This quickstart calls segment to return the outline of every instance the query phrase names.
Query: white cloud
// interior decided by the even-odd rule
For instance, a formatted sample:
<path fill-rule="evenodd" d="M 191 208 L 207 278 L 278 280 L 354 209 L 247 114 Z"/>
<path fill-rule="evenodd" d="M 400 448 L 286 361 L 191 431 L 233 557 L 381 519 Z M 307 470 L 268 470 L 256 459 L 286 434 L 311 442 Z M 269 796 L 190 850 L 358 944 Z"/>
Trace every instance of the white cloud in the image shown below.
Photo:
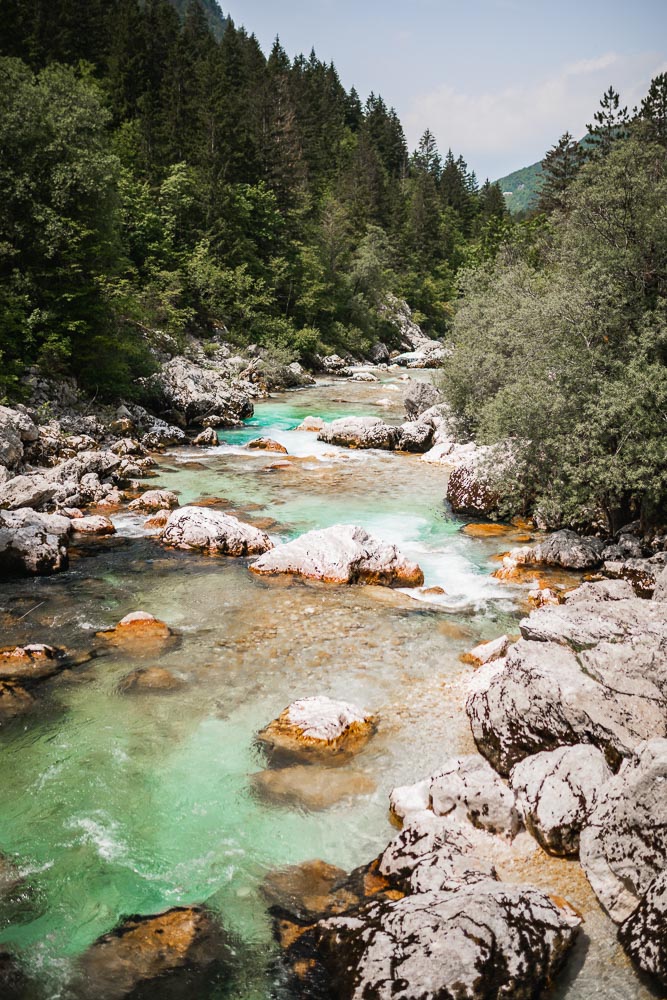
<path fill-rule="evenodd" d="M 487 93 L 466 93 L 446 83 L 414 100 L 405 117 L 409 141 L 414 147 L 425 128 L 429 127 L 436 136 L 442 149 L 452 148 L 456 154 L 461 154 L 480 176 L 496 177 L 538 159 L 567 129 L 577 137 L 584 134 L 587 121 L 591 121 L 602 94 L 611 84 L 620 92 L 623 103 L 632 109 L 646 92 L 650 79 L 665 68 L 664 58 L 654 52 L 628 56 L 610 53 L 563 66 L 556 73 L 520 86 L 513 86 Z"/>

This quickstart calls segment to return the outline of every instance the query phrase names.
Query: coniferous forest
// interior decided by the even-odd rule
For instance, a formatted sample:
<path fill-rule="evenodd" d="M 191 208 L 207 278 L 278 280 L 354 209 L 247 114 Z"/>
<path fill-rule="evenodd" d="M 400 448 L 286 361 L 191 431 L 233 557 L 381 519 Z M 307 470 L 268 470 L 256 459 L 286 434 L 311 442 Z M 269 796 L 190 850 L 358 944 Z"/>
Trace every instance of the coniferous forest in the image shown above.
<path fill-rule="evenodd" d="M 84 385 L 106 394 L 131 393 L 132 380 L 150 366 L 144 334 L 154 329 L 178 340 L 188 330 L 202 335 L 224 326 L 235 343 L 269 345 L 304 361 L 316 351 L 362 351 L 384 332 L 380 305 L 388 291 L 407 298 L 427 331 L 440 336 L 449 327 L 457 268 L 501 225 L 506 213 L 500 189 L 487 183 L 480 187 L 464 161 L 449 152 L 443 163 L 429 131 L 411 155 L 398 117 L 378 94 L 364 100 L 341 84 L 335 66 L 320 62 L 314 52 L 291 60 L 277 39 L 267 59 L 254 36 L 227 20 L 212 31 L 209 11 L 196 2 L 176 7 L 167 0 L 76 0 L 55 4 L 2 0 L 1 144 L 9 152 L 0 179 L 2 203 L 0 345 L 5 393 L 27 363 L 72 370 Z"/>

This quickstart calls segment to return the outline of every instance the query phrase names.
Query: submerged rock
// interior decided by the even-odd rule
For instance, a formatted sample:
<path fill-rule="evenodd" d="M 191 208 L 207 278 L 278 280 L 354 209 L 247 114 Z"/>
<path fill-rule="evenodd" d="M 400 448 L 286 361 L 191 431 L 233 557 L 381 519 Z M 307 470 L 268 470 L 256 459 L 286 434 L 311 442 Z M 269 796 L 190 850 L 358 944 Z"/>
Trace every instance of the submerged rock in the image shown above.
<path fill-rule="evenodd" d="M 377 417 L 343 417 L 325 425 L 319 433 L 318 439 L 326 443 L 359 449 L 378 449 L 391 450 L 395 448 L 399 438 L 399 429 L 386 423 Z"/>
<path fill-rule="evenodd" d="M 633 754 L 599 792 L 597 803 L 581 836 L 580 845 L 581 864 L 602 906 L 617 923 L 627 919 L 647 892 L 656 876 L 667 870 L 667 739 L 652 739 L 637 746 Z"/>
<path fill-rule="evenodd" d="M 266 770 L 251 775 L 251 785 L 262 797 L 279 804 L 295 805 L 311 810 L 321 810 L 326 809 L 344 800 L 372 793 L 377 786 L 367 773 L 347 768 L 329 768 L 298 764 L 292 766 Z"/>
<path fill-rule="evenodd" d="M 362 749 L 375 732 L 377 721 L 372 714 L 349 703 L 321 696 L 302 699 L 294 702 L 283 711 L 280 716 L 258 733 L 258 740 L 268 752 L 271 758 L 288 758 L 306 761 L 353 754 Z"/>
<path fill-rule="evenodd" d="M 42 514 L 25 508 L 17 511 L 0 511 L 0 577 L 49 574 L 66 568 L 68 563 L 67 550 L 69 537 L 71 530 L 71 521 L 67 518 L 57 515 Z"/>
<path fill-rule="evenodd" d="M 120 680 L 118 690 L 122 693 L 145 691 L 170 691 L 177 690 L 183 687 L 184 682 L 170 671 L 160 667 L 155 666 L 135 669 Z"/>
<path fill-rule="evenodd" d="M 79 961 L 81 987 L 84 997 L 99 1000 L 120 1000 L 131 995 L 136 990 L 180 970 L 205 968 L 215 963 L 223 963 L 228 959 L 229 953 L 223 933 L 210 913 L 202 907 L 175 907 L 157 915 L 129 917 L 114 930 L 97 939 Z"/>
<path fill-rule="evenodd" d="M 233 556 L 244 556 L 263 553 L 273 548 L 273 543 L 265 532 L 241 521 L 230 514 L 197 506 L 185 506 L 171 513 L 160 539 L 166 545 L 177 548 Z"/>
<path fill-rule="evenodd" d="M 258 574 L 272 574 L 287 573 L 332 583 L 368 583 L 389 586 L 394 585 L 410 587 L 423 585 L 423 573 L 418 565 L 407 560 L 394 545 L 381 542 L 360 527 L 349 525 L 336 525 L 329 528 L 309 532 L 287 543 L 278 546 L 252 564 L 249 569 Z"/>
<path fill-rule="evenodd" d="M 148 490 L 138 497 L 129 504 L 129 509 L 134 510 L 148 511 L 148 512 L 166 509 L 173 509 L 179 507 L 179 499 L 176 493 L 165 489 Z"/>
<path fill-rule="evenodd" d="M 21 686 L 17 684 L 0 681 L 0 723 L 20 715 L 32 709 L 35 703 L 33 696 Z"/>
<path fill-rule="evenodd" d="M 652 882 L 638 906 L 619 928 L 619 939 L 626 952 L 639 967 L 657 978 L 663 985 L 667 987 L 667 871 L 663 871 Z"/>
<path fill-rule="evenodd" d="M 576 854 L 579 848 L 579 835 L 594 808 L 603 785 L 613 776 L 601 751 L 590 745 L 580 744 L 534 755 L 515 765 L 510 774 L 510 784 L 514 791 L 525 825 L 546 851 L 558 855 Z"/>
<path fill-rule="evenodd" d="M 261 891 L 269 905 L 288 912 L 298 919 L 312 923 L 322 916 L 341 912 L 357 901 L 346 888 L 336 895 L 337 886 L 343 884 L 349 877 L 344 870 L 320 860 L 313 860 L 269 873 L 262 884 Z"/>

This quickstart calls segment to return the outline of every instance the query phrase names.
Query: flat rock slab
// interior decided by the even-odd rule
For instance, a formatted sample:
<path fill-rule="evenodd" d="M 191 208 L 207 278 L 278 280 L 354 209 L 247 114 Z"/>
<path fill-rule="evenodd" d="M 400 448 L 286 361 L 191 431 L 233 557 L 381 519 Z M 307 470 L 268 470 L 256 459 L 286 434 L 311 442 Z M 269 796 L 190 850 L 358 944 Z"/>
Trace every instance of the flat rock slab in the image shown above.
<path fill-rule="evenodd" d="M 423 585 L 423 573 L 418 565 L 406 559 L 394 545 L 385 543 L 375 538 L 364 529 L 353 525 L 336 525 L 329 528 L 309 532 L 290 542 L 278 546 L 249 566 L 254 573 L 265 575 L 285 573 L 337 584 L 364 583 L 388 586 L 394 585 L 410 587 Z"/>
<path fill-rule="evenodd" d="M 667 618 L 660 603 L 633 598 L 610 600 L 572 600 L 571 596 L 566 604 L 538 609 L 520 623 L 521 634 L 526 639 L 542 642 L 555 642 L 567 644 L 576 649 L 591 647 L 602 641 L 621 642 L 633 637 L 655 636 L 656 640 L 667 640 Z"/>
<path fill-rule="evenodd" d="M 266 533 L 242 521 L 230 514 L 198 506 L 184 506 L 170 515 L 161 537 L 163 543 L 171 547 L 208 553 L 235 556 L 245 556 L 263 553 L 272 548 L 273 544 Z"/>

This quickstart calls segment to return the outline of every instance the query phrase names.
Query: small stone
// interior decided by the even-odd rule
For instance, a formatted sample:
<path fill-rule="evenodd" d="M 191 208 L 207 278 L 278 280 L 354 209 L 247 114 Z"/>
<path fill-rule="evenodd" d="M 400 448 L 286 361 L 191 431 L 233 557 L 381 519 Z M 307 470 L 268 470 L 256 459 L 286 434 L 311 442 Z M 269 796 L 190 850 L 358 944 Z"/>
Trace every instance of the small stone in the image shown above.
<path fill-rule="evenodd" d="M 129 510 L 157 511 L 167 509 L 173 509 L 179 507 L 179 500 L 177 495 L 173 492 L 168 490 L 157 489 L 147 491 L 130 503 Z"/>
<path fill-rule="evenodd" d="M 246 446 L 248 449 L 255 450 L 260 450 L 285 454 L 288 453 L 286 447 L 273 439 L 266 437 L 260 437 L 249 442 Z"/>
<path fill-rule="evenodd" d="M 462 662 L 478 667 L 503 657 L 511 644 L 511 639 L 506 635 L 499 636 L 499 638 L 482 643 L 466 653 L 462 654 L 461 658 Z"/>
<path fill-rule="evenodd" d="M 155 667 L 139 668 L 126 675 L 119 683 L 118 688 L 122 693 L 141 691 L 172 691 L 182 688 L 184 682 L 169 671 L 163 668 Z"/>
<path fill-rule="evenodd" d="M 72 523 L 72 529 L 75 534 L 79 534 L 99 536 L 105 536 L 114 534 L 116 530 L 113 523 L 110 518 L 102 515 L 92 515 L 75 518 Z"/>

